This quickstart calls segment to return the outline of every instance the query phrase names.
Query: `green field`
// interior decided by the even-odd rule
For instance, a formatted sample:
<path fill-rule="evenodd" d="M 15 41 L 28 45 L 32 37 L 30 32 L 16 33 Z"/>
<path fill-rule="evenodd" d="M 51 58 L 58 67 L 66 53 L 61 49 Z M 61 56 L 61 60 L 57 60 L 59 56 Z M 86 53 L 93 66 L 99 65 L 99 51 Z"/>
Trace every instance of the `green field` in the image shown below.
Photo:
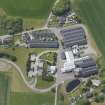
<path fill-rule="evenodd" d="M 0 8 L 2 8 L 5 12 L 7 14 L 10 16 L 18 16 L 28 18 L 32 17 L 30 18 L 39 18 L 37 19 L 42 18 L 46 18 L 51 10 L 55 0 L 0 0 Z"/>
<path fill-rule="evenodd" d="M 8 77 L 7 77 L 2 74 L 0 74 L 0 105 L 7 105 L 8 101 L 7 103 L 8 99 L 9 95 L 8 97 L 9 93 L 8 95 L 9 91 L 9 82 Z"/>
<path fill-rule="evenodd" d="M 42 52 L 43 50 L 44 52 L 44 49 L 38 48 L 34 49 L 36 48 L 28 48 L 30 49 L 24 48 L 17 48 L 14 50 L 11 48 L 0 48 L 0 52 L 6 53 L 17 57 L 17 62 L 16 63 L 22 70 L 23 73 L 27 78 L 26 73 L 26 64 L 28 59 L 29 53 L 33 53 L 38 54 Z"/>
<path fill-rule="evenodd" d="M 101 51 L 104 57 L 105 57 L 105 0 L 75 0 L 74 5 L 76 11 L 81 18 L 83 22 L 87 25 L 88 28 L 91 33 L 91 34 L 95 40 L 97 44 L 97 45 Z"/>
<path fill-rule="evenodd" d="M 38 77 L 37 80 L 37 82 L 36 87 L 40 89 L 43 89 L 48 88 L 54 84 L 54 81 L 49 81 L 51 82 L 43 80 L 42 81 L 42 77 Z"/>
<path fill-rule="evenodd" d="M 10 104 L 11 105 L 54 105 L 54 95 L 55 94 L 51 93 L 38 94 L 34 93 L 36 94 L 32 93 L 27 93 L 29 92 L 25 93 L 11 93 Z"/>
<path fill-rule="evenodd" d="M 53 5 L 56 0 L 0 0 L 0 16 L 5 16 L 5 15 L 9 17 L 10 18 L 15 18 L 20 17 L 22 18 L 24 22 L 23 23 L 24 29 L 30 29 L 32 27 L 38 28 L 43 26 L 44 25 L 47 18 L 52 9 Z M 1 35 L 2 34 L 5 34 L 5 31 L 4 30 L 0 30 Z"/>

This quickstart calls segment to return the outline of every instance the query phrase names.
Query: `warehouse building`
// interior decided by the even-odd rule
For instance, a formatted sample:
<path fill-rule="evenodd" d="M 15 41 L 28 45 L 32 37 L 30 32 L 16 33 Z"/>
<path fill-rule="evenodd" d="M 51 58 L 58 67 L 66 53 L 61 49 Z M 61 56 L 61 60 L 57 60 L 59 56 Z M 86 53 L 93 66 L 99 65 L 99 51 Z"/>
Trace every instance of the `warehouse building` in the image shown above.
<path fill-rule="evenodd" d="M 77 69 L 74 70 L 75 76 L 83 77 L 87 77 L 98 73 L 97 66 L 95 60 L 89 57 L 86 57 L 82 58 L 80 60 L 76 60 L 75 63 Z"/>
<path fill-rule="evenodd" d="M 58 42 L 56 41 L 50 42 L 38 41 L 32 40 L 28 42 L 28 47 L 33 48 L 58 48 L 59 46 Z"/>
<path fill-rule="evenodd" d="M 53 33 L 49 30 L 38 30 L 40 31 L 35 31 L 28 33 L 30 32 L 26 32 L 22 34 L 22 40 L 26 43 L 28 47 L 33 48 L 58 48 L 59 46 L 58 40 L 54 33 Z"/>
<path fill-rule="evenodd" d="M 92 66 L 95 66 L 96 64 L 95 60 L 90 57 L 87 56 L 80 59 L 77 59 L 75 62 L 76 67 L 79 68 L 84 68 Z"/>
<path fill-rule="evenodd" d="M 76 45 L 81 46 L 82 45 L 86 45 L 87 43 L 85 32 L 83 28 L 81 27 L 73 29 L 64 29 L 60 31 L 61 35 L 63 36 L 64 46 L 66 48 L 72 47 L 72 46 Z"/>
<path fill-rule="evenodd" d="M 86 77 L 97 74 L 98 73 L 97 68 L 96 66 L 92 66 L 85 68 L 81 68 L 79 72 L 79 77 Z"/>
<path fill-rule="evenodd" d="M 74 60 L 74 56 L 72 52 L 73 51 L 65 51 L 66 61 L 63 66 L 63 68 L 61 68 L 61 72 L 63 73 L 73 71 L 75 67 Z"/>

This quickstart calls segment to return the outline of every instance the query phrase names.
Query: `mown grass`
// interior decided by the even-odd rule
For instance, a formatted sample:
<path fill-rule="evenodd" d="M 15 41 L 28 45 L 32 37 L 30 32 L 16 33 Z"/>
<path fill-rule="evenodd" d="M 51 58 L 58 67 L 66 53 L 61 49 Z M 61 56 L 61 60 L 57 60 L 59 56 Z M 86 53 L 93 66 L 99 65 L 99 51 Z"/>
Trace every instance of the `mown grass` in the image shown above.
<path fill-rule="evenodd" d="M 28 92 L 30 93 L 24 93 L 20 92 L 22 93 L 16 92 L 18 93 L 14 92 L 16 93 L 11 93 L 10 104 L 11 105 L 31 105 L 29 104 L 34 105 L 54 105 L 54 94 L 50 92 L 48 93 L 39 94 L 33 93 Z"/>
<path fill-rule="evenodd" d="M 12 55 L 16 56 L 17 58 L 16 64 L 22 69 L 22 71 L 26 77 L 26 66 L 29 54 L 32 53 L 38 54 L 42 52 L 43 50 L 44 52 L 44 49 L 36 48 L 37 49 L 33 48 L 27 48 L 29 49 L 25 48 L 17 48 L 14 50 L 11 48 L 0 48 L 0 52 L 6 53 Z"/>
<path fill-rule="evenodd" d="M 10 76 L 11 78 L 10 87 L 11 85 L 11 92 L 31 92 L 31 89 L 28 88 L 24 82 L 22 77 L 21 76 L 13 66 L 6 74 Z"/>
<path fill-rule="evenodd" d="M 88 28 L 91 33 L 91 34 L 95 40 L 104 57 L 105 59 L 105 0 L 75 0 L 74 5 L 72 6 L 74 6 L 76 11 L 81 18 L 83 22 L 87 25 Z"/>
<path fill-rule="evenodd" d="M 42 77 L 39 76 L 37 79 L 37 82 L 36 87 L 40 89 L 43 89 L 48 88 L 54 84 L 55 82 L 56 81 L 51 81 L 51 82 L 43 80 L 42 81 Z"/>

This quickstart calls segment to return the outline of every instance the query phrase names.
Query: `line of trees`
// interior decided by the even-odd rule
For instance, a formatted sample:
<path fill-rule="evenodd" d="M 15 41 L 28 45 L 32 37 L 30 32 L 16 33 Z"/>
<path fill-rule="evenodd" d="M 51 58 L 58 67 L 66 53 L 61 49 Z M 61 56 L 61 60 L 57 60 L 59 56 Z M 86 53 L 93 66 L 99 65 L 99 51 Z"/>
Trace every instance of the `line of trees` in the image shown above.
<path fill-rule="evenodd" d="M 14 62 L 18 61 L 17 60 L 16 56 L 11 55 L 6 53 L 0 53 L 0 58 L 5 58 L 10 60 Z"/>

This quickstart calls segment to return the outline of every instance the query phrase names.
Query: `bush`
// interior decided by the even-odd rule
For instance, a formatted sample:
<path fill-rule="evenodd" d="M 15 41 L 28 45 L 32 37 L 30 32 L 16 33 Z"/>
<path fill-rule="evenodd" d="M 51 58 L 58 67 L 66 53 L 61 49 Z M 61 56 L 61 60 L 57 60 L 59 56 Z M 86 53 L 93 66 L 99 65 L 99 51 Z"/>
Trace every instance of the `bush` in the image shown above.
<path fill-rule="evenodd" d="M 92 81 L 89 79 L 86 84 L 87 87 L 91 87 L 92 85 Z"/>
<path fill-rule="evenodd" d="M 42 79 L 49 82 L 54 81 L 54 77 L 49 75 L 43 74 L 42 77 Z"/>
<path fill-rule="evenodd" d="M 99 103 L 97 102 L 103 102 L 105 97 L 102 95 L 98 96 L 95 97 L 95 102 Z"/>
<path fill-rule="evenodd" d="M 88 101 L 90 100 L 84 99 L 82 99 L 78 101 L 76 105 L 90 105 L 92 104 Z"/>

